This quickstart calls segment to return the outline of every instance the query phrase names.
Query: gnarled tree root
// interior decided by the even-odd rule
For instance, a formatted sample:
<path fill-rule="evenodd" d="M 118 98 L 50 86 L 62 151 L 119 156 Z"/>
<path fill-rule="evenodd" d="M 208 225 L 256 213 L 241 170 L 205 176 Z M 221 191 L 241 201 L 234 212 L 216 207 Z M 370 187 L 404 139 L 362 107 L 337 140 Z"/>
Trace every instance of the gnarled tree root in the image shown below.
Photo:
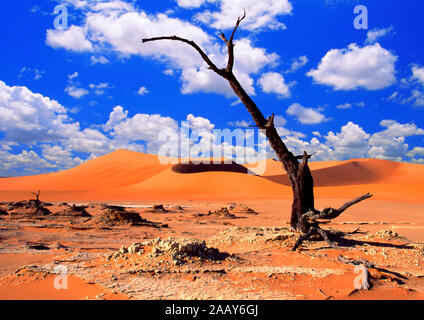
<path fill-rule="evenodd" d="M 346 210 L 350 207 L 354 205 L 367 199 L 373 196 L 369 193 L 364 195 L 346 203 L 338 209 L 330 208 L 326 208 L 321 211 L 316 210 L 312 210 L 303 214 L 300 219 L 300 225 L 302 225 L 304 230 L 309 230 L 301 235 L 300 235 L 291 251 L 295 251 L 302 243 L 310 238 L 314 235 L 318 234 L 332 247 L 336 249 L 337 245 L 329 239 L 327 231 L 320 228 L 319 223 L 327 223 L 331 220 L 336 218 L 342 214 Z M 318 221 L 323 220 L 325 221 Z"/>

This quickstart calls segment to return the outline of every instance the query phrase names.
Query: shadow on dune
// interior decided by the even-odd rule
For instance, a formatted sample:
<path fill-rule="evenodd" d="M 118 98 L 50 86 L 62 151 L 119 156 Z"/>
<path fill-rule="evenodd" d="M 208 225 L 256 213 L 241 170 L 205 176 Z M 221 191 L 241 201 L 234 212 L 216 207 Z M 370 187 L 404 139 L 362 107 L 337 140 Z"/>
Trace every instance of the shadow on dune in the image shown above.
<path fill-rule="evenodd" d="M 314 170 L 312 171 L 315 187 L 352 185 L 377 183 L 389 176 L 398 168 L 399 164 L 395 163 L 364 163 L 357 161 L 352 161 L 347 163 L 331 167 Z M 287 175 L 273 175 L 271 176 L 264 176 L 262 177 L 274 182 L 288 186 L 290 185 Z"/>
<path fill-rule="evenodd" d="M 227 172 L 240 173 L 247 174 L 249 170 L 243 166 L 233 162 L 229 164 L 221 163 L 216 164 L 212 163 L 208 164 L 200 163 L 202 164 L 196 164 L 191 161 L 188 163 L 183 163 L 172 166 L 172 171 L 177 173 L 186 174 L 198 173 L 209 172 Z"/>

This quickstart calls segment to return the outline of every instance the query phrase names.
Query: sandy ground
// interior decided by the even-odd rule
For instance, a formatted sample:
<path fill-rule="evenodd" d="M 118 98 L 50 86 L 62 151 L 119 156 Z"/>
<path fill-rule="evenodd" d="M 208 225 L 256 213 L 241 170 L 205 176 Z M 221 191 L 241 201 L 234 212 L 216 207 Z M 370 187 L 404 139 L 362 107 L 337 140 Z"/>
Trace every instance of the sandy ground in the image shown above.
<path fill-rule="evenodd" d="M 67 171 L 41 176 L 0 179 L 0 201 L 6 202 L 32 199 L 30 192 L 41 189 L 41 200 L 54 202 L 48 209 L 53 213 L 62 211 L 61 202 L 88 205 L 87 212 L 93 217 L 29 216 L 0 215 L 0 299 L 424 299 L 424 189 L 423 185 L 424 166 L 369 159 L 343 162 L 310 163 L 316 184 L 316 208 L 336 207 L 366 192 L 374 193 L 373 198 L 353 207 L 324 228 L 333 231 L 333 238 L 340 246 L 335 250 L 318 239 L 305 242 L 296 253 L 290 250 L 298 236 L 290 231 L 287 222 L 290 216 L 291 196 L 286 177 L 280 176 L 281 164 L 272 160 L 267 161 L 265 174 L 258 176 L 243 173 L 245 167 L 230 165 L 217 171 L 205 165 L 201 172 L 190 164 L 180 167 L 160 165 L 156 157 L 121 150 Z M 121 205 L 150 222 L 139 225 L 98 223 L 97 218 L 103 214 L 102 203 Z M 207 247 L 219 250 L 219 255 L 186 255 L 176 258 L 175 253 L 157 246 L 170 236 L 176 245 L 197 239 Z M 355 283 L 364 281 L 354 264 L 360 261 L 368 266 L 370 290 L 355 290 Z M 57 265 L 68 269 L 68 288 L 60 291 L 54 288 Z M 226 206 L 232 215 L 224 216 L 207 214 Z M 232 208 L 235 204 L 242 204 L 254 210 L 257 214 Z M 170 212 L 152 212 L 152 205 L 161 204 Z M 125 251 L 135 242 L 140 249 L 137 253 Z M 31 247 L 32 243 L 43 244 L 42 250 Z"/>

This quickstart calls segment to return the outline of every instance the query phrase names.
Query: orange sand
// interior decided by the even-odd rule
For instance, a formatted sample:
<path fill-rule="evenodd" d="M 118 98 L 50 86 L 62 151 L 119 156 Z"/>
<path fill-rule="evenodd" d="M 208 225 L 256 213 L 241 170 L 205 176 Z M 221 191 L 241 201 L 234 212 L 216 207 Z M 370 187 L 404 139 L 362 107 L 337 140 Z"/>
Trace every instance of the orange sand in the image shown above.
<path fill-rule="evenodd" d="M 216 171 L 193 173 L 182 172 L 171 164 L 161 165 L 157 156 L 121 150 L 107 155 L 87 162 L 77 167 L 61 172 L 36 176 L 0 179 L 0 201 L 7 201 L 29 199 L 33 190 L 41 190 L 43 201 L 98 201 L 115 200 L 119 201 L 168 200 L 232 200 L 255 199 L 291 199 L 291 192 L 287 177 L 283 175 L 282 164 L 274 160 L 266 160 L 266 172 L 261 176 L 233 172 L 240 169 L 229 164 L 227 171 Z M 374 200 L 382 200 L 424 204 L 424 165 L 413 164 L 371 159 L 358 159 L 346 161 L 311 162 L 310 166 L 315 180 L 317 198 L 337 198 L 344 199 L 358 196 L 367 192 L 375 194 Z M 257 166 L 253 164 L 245 166 L 250 169 Z"/>

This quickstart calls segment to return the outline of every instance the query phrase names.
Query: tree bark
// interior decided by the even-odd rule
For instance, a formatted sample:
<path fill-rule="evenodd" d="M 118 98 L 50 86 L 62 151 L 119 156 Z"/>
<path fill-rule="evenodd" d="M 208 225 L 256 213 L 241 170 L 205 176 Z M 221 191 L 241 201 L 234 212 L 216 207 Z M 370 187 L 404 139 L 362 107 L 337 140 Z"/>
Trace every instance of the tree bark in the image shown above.
<path fill-rule="evenodd" d="M 211 70 L 227 80 L 234 92 L 245 106 L 258 128 L 264 130 L 270 145 L 275 152 L 289 178 L 293 193 L 293 201 L 291 213 L 291 228 L 305 235 L 301 238 L 307 238 L 315 233 L 322 234 L 323 230 L 319 228 L 317 222 L 304 218 L 306 214 L 318 214 L 321 212 L 315 209 L 314 198 L 314 184 L 308 161 L 312 157 L 305 152 L 302 156 L 296 156 L 290 152 L 279 135 L 274 125 L 274 114 L 266 119 L 255 103 L 247 93 L 233 73 L 234 60 L 234 46 L 233 39 L 238 27 L 245 17 L 246 12 L 243 17 L 239 18 L 229 40 L 228 41 L 223 32 L 219 36 L 226 44 L 228 48 L 228 60 L 227 67 L 222 69 L 218 68 L 198 45 L 192 41 L 175 36 L 164 36 L 146 39 L 142 39 L 143 44 L 152 41 L 170 40 L 183 42 L 193 47 L 200 55 Z M 325 236 L 324 240 L 329 240 Z M 298 241 L 300 246 L 302 241 Z"/>

